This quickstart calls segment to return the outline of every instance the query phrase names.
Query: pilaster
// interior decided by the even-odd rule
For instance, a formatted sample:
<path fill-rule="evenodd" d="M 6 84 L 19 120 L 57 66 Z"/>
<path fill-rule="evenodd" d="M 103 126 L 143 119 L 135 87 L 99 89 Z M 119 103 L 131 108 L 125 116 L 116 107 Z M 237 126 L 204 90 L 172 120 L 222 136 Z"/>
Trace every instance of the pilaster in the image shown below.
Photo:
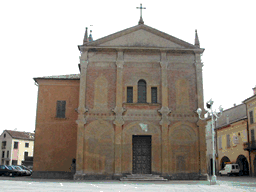
<path fill-rule="evenodd" d="M 207 168 L 206 161 L 206 147 L 205 130 L 206 122 L 199 119 L 197 123 L 199 132 L 199 156 L 199 166 L 200 172 L 203 176 L 204 175 L 207 173 L 206 166 Z M 205 114 L 204 106 L 203 89 L 203 84 L 202 71 L 203 63 L 201 62 L 201 58 L 200 53 L 195 53 L 195 66 L 196 72 L 197 90 L 197 99 L 198 103 L 197 107 L 202 109 L 202 114 Z"/>
<path fill-rule="evenodd" d="M 170 110 L 168 107 L 168 90 L 167 73 L 168 59 L 167 61 L 166 53 L 165 51 L 161 51 L 161 59 L 160 63 L 161 67 L 161 79 L 162 85 L 161 83 L 162 97 L 162 108 L 159 110 L 157 110 L 161 113 L 162 117 L 160 123 L 160 124 L 162 127 L 162 176 L 166 176 L 168 172 L 168 126 L 170 123 L 168 116 L 171 111 Z"/>
<path fill-rule="evenodd" d="M 80 58 L 80 64 L 81 68 L 80 77 L 80 82 L 79 101 L 78 114 L 78 118 L 76 122 L 78 124 L 77 135 L 77 144 L 76 163 L 76 171 L 75 178 L 81 176 L 83 173 L 84 155 L 83 157 L 84 147 L 84 125 L 86 124 L 85 113 L 89 110 L 84 106 L 86 105 L 85 101 L 86 85 L 86 80 L 88 61 L 87 56 L 88 52 L 86 49 L 82 54 Z"/>
<path fill-rule="evenodd" d="M 118 50 L 117 55 L 117 59 L 116 63 L 117 69 L 116 90 L 116 105 L 115 109 L 112 110 L 116 115 L 115 119 L 113 123 L 115 124 L 115 176 L 120 176 L 121 178 L 121 153 L 122 133 L 122 126 L 124 123 L 124 121 L 122 115 L 125 110 L 122 106 L 123 92 L 123 70 L 124 62 L 123 57 L 123 50 Z"/>

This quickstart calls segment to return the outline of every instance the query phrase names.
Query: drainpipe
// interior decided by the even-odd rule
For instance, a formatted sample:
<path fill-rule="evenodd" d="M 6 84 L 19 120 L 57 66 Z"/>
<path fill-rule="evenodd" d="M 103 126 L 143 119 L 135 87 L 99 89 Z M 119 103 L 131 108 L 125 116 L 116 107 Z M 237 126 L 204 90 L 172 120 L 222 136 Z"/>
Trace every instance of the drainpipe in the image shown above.
<path fill-rule="evenodd" d="M 216 162 L 215 160 L 216 166 L 216 170 L 218 170 L 218 171 L 215 172 L 219 173 L 219 161 L 218 147 L 218 141 L 217 137 L 218 139 L 217 135 L 218 137 L 217 132 L 218 134 L 217 129 L 217 124 L 215 120 L 214 124 L 215 122 L 215 128 L 216 132 L 215 130 L 216 136 L 216 138 L 214 138 L 216 142 L 215 141 L 216 145 L 216 152 L 218 159 Z"/>
<path fill-rule="evenodd" d="M 248 151 L 249 155 L 249 163 L 250 167 L 249 176 L 253 177 L 252 176 L 252 172 L 251 159 L 251 155 L 250 146 Z M 247 126 L 247 133 L 248 147 L 250 145 L 249 138 L 249 128 L 248 117 L 246 122 Z M 246 114 L 247 112 L 247 104 L 246 106 Z"/>

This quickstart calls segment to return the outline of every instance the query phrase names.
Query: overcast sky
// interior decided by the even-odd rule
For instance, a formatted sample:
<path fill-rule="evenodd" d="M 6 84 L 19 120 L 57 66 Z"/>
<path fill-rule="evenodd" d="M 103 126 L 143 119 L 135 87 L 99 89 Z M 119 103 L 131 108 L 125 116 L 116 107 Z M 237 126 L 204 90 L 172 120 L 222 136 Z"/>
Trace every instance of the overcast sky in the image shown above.
<path fill-rule="evenodd" d="M 145 24 L 190 43 L 194 44 L 195 30 L 197 28 L 201 47 L 206 50 L 201 58 L 204 64 L 203 71 L 204 95 L 205 102 L 212 98 L 215 102 L 213 107 L 217 109 L 221 105 L 226 109 L 232 107 L 234 103 L 239 104 L 253 94 L 252 88 L 256 85 L 255 78 L 256 61 L 255 57 L 256 33 L 255 21 L 256 15 L 255 7 L 256 1 L 252 0 L 237 1 L 233 0 L 222 0 L 208 1 L 204 0 L 154 1 L 145 0 L 113 1 L 82 0 L 62 1 L 53 0 L 35 1 L 22 0 L 14 1 L 0 1 L 0 15 L 1 21 L 0 40 L 1 88 L 1 121 L 0 134 L 5 129 L 12 130 L 16 128 L 20 131 L 34 131 L 38 88 L 34 83 L 33 77 L 37 77 L 78 73 L 79 53 L 77 46 L 82 44 L 86 26 L 92 31 L 94 40 L 131 27 L 138 24 L 140 12 L 136 7 L 140 7 L 140 2 L 147 9 L 142 11 Z"/>

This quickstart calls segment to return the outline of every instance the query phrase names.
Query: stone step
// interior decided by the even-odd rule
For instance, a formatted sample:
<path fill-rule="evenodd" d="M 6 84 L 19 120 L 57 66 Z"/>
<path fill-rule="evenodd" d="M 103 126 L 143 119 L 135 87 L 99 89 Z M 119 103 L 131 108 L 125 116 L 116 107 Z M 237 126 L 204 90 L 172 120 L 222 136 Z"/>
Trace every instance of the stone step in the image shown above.
<path fill-rule="evenodd" d="M 161 178 L 122 178 L 119 180 L 124 181 L 167 181 L 167 179 Z"/>
<path fill-rule="evenodd" d="M 124 181 L 167 181 L 167 179 L 163 179 L 165 178 L 158 176 L 160 175 L 144 174 L 130 174 L 132 175 L 127 175 L 127 177 L 124 177 L 119 180 Z"/>
<path fill-rule="evenodd" d="M 160 176 L 159 175 L 145 176 L 137 176 L 127 175 L 127 178 L 159 178 Z"/>

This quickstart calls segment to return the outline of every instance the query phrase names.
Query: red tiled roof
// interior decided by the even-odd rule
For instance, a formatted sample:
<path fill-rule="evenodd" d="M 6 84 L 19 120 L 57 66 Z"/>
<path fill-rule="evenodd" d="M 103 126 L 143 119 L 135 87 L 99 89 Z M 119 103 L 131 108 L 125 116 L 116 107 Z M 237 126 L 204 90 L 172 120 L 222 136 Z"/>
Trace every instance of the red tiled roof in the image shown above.
<path fill-rule="evenodd" d="M 34 138 L 35 134 L 33 133 L 27 132 L 23 132 L 8 130 L 4 130 L 8 133 L 9 133 L 12 138 L 17 139 L 30 140 L 34 140 Z"/>

